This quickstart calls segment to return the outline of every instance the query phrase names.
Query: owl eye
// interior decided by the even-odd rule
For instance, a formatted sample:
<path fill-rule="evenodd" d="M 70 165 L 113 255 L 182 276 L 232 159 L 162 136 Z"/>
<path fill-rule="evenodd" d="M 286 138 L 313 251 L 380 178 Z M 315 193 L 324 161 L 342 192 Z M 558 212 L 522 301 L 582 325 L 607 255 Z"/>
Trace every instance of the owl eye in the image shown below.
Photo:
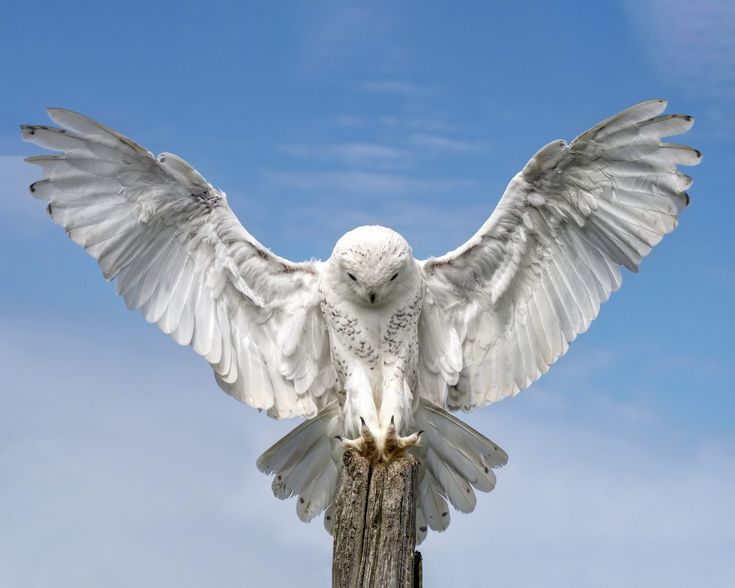
<path fill-rule="evenodd" d="M 396 279 L 398 275 L 398 273 L 395 273 L 390 279 L 390 281 L 392 281 Z"/>
<path fill-rule="evenodd" d="M 357 281 L 356 277 L 352 274 L 348 272 L 347 274 L 351 280 L 352 279 L 353 281 Z"/>

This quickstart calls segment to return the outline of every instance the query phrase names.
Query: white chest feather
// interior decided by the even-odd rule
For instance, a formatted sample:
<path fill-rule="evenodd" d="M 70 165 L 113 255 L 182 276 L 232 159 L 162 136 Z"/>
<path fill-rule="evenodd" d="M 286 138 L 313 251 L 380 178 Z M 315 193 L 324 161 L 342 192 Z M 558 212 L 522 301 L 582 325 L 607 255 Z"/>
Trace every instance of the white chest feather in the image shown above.
<path fill-rule="evenodd" d="M 419 287 L 413 292 L 408 293 L 392 304 L 385 304 L 375 308 L 367 307 L 343 300 L 329 292 L 322 292 L 321 308 L 328 327 L 332 357 L 338 377 L 342 382 L 355 375 L 356 370 L 366 375 L 374 389 L 378 388 L 388 372 L 398 370 L 413 383 L 415 376 L 417 353 L 417 327 L 423 303 L 423 289 Z"/>

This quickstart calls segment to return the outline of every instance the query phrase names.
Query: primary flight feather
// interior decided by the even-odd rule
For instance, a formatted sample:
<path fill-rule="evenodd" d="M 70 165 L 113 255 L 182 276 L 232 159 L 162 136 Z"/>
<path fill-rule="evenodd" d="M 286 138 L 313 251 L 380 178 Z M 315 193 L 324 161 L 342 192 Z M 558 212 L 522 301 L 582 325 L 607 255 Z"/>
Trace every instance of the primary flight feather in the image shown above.
<path fill-rule="evenodd" d="M 690 179 L 676 165 L 696 165 L 702 157 L 698 150 L 662 140 L 686 131 L 694 124 L 691 116 L 661 114 L 667 103 L 656 100 L 638 104 L 600 123 L 571 142 L 555 141 L 542 148 L 511 181 L 493 214 L 470 240 L 447 255 L 422 261 L 414 259 L 409 244 L 396 232 L 379 226 L 360 227 L 341 237 L 328 261 L 294 263 L 274 255 L 247 232 L 229 208 L 225 193 L 213 187 L 192 166 L 173 154 L 154 155 L 126 137 L 82 115 L 55 107 L 47 111 L 58 127 L 23 125 L 22 138 L 60 154 L 33 156 L 26 160 L 41 166 L 46 177 L 30 186 L 33 195 L 48 202 L 49 215 L 94 257 L 131 309 L 138 309 L 178 343 L 189 345 L 212 365 L 218 384 L 230 395 L 277 418 L 306 417 L 304 422 L 261 456 L 257 467 L 274 474 L 273 491 L 280 498 L 298 495 L 297 515 L 307 521 L 326 509 L 325 524 L 329 529 L 344 447 L 354 448 L 373 459 L 389 460 L 407 450 L 421 457 L 417 520 L 419 540 L 431 529 L 444 530 L 450 522 L 447 501 L 465 513 L 475 508 L 474 490 L 491 491 L 496 482 L 492 469 L 507 463 L 506 453 L 446 410 L 470 410 L 518 393 L 545 372 L 597 315 L 600 306 L 621 284 L 620 266 L 636 272 L 644 255 L 678 224 L 677 213 L 687 205 Z"/>

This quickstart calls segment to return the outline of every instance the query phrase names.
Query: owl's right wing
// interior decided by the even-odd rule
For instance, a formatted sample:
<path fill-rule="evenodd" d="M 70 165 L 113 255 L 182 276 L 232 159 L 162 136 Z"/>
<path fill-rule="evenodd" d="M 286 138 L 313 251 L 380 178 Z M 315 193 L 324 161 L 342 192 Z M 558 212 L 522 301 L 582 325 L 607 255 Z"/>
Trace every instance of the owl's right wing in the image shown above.
<path fill-rule="evenodd" d="M 456 250 L 422 263 L 427 288 L 442 317 L 454 328 L 461 344 L 461 361 L 454 361 L 452 353 L 444 352 L 442 362 L 433 362 L 446 371 L 460 362 L 461 369 L 443 377 L 450 386 L 447 401 L 449 408 L 469 410 L 518 393 L 546 371 L 597 315 L 601 304 L 621 285 L 620 266 L 636 272 L 642 259 L 678 222 L 677 214 L 689 203 L 686 191 L 692 182 L 676 165 L 698 165 L 702 154 L 692 148 L 662 141 L 667 137 L 685 132 L 694 124 L 691 116 L 661 114 L 667 104 L 660 99 L 639 104 L 602 122 L 569 143 L 555 141 L 542 148 L 511 181 L 493 214 L 471 239 Z"/>
<path fill-rule="evenodd" d="M 130 309 L 140 309 L 148 322 L 155 323 L 178 343 L 190 346 L 210 363 L 220 386 L 230 395 L 277 418 L 315 415 L 317 401 L 334 383 L 325 323 L 320 311 L 317 290 L 319 263 L 292 263 L 271 253 L 247 232 L 230 209 L 225 196 L 182 159 L 166 152 L 156 157 L 126 137 L 86 117 L 67 110 L 52 108 L 47 113 L 61 128 L 42 126 L 21 126 L 24 140 L 61 153 L 29 157 L 27 161 L 41 166 L 46 177 L 30 186 L 34 196 L 48 201 L 48 211 L 54 221 L 62 225 L 69 236 L 97 260 L 107 280 L 113 281 Z"/>

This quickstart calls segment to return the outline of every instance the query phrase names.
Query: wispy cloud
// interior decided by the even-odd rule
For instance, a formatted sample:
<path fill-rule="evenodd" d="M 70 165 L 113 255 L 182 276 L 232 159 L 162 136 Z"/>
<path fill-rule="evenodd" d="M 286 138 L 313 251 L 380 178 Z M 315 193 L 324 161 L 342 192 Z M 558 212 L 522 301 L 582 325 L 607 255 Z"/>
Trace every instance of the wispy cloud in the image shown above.
<path fill-rule="evenodd" d="M 406 97 L 421 94 L 423 91 L 421 87 L 413 83 L 404 80 L 394 79 L 378 79 L 360 82 L 357 87 L 364 91 L 375 93 L 392 94 Z"/>
<path fill-rule="evenodd" d="M 397 174 L 362 171 L 328 171 L 326 172 L 271 172 L 266 175 L 267 181 L 277 185 L 281 185 L 302 190 L 308 190 L 324 194 L 360 196 L 369 195 L 411 195 L 442 192 L 454 190 L 471 185 L 471 181 L 455 178 L 427 179 L 405 175 Z"/>
<path fill-rule="evenodd" d="M 293 143 L 276 146 L 278 150 L 294 157 L 313 162 L 333 164 L 345 168 L 326 172 L 277 173 L 269 175 L 271 179 L 278 178 L 292 186 L 311 187 L 319 185 L 331 188 L 344 185 L 343 178 L 348 177 L 348 182 L 355 178 L 344 174 L 354 174 L 358 170 L 365 175 L 357 177 L 367 192 L 404 192 L 415 187 L 423 190 L 428 187 L 432 192 L 444 185 L 456 186 L 455 180 L 434 180 L 427 182 L 413 180 L 402 175 L 385 176 L 386 170 L 410 170 L 415 175 L 436 175 L 435 160 L 437 156 L 460 155 L 478 152 L 484 148 L 480 143 L 463 138 L 446 122 L 436 119 L 392 116 L 386 115 L 374 117 L 341 114 L 333 118 L 334 122 L 352 136 L 352 140 L 332 143 Z"/>
<path fill-rule="evenodd" d="M 23 317 L 0 319 L 0 352 L 12 369 L 6 371 L 0 403 L 0 468 L 0 503 L 4 531 L 0 535 L 0 570 L 7 585 L 72 586 L 238 586 L 244 577 L 257 586 L 328 585 L 332 542 L 317 520 L 306 526 L 295 515 L 293 501 L 279 502 L 271 495 L 269 480 L 253 467 L 258 454 L 297 423 L 272 421 L 225 396 L 213 383 L 208 366 L 187 349 L 179 348 L 130 312 L 130 323 L 140 326 L 117 337 L 71 324 L 52 324 Z M 510 453 L 510 464 L 498 472 L 498 488 L 490 495 L 479 494 L 477 510 L 468 517 L 452 511 L 452 522 L 446 534 L 431 533 L 422 546 L 426 578 L 436 585 L 551 586 L 731 586 L 735 580 L 732 490 L 735 486 L 735 449 L 687 431 L 659 435 L 663 423 L 653 415 L 646 422 L 627 417 L 626 403 L 609 413 L 604 405 L 586 413 L 587 422 L 574 422 L 553 410 L 529 410 L 525 398 L 542 393 L 561 403 L 563 393 L 549 389 L 524 392 L 519 398 L 469 416 L 472 423 Z M 33 374 L 33 386 L 27 387 L 28 374 Z M 44 341 L 41 361 L 38 341 Z"/>
<path fill-rule="evenodd" d="M 335 121 L 339 126 L 347 128 L 354 128 L 364 126 L 367 122 L 364 117 L 354 115 L 346 114 L 340 114 L 335 117 Z"/>
<path fill-rule="evenodd" d="M 691 95 L 701 97 L 729 108 L 735 96 L 735 70 L 733 59 L 735 52 L 735 4 L 729 0 L 646 0 L 638 1 L 628 0 L 625 4 L 629 16 L 635 27 L 651 61 L 666 79 L 676 84 Z"/>
<path fill-rule="evenodd" d="M 483 146 L 464 137 L 446 121 L 424 117 L 342 115 L 333 120 L 355 139 L 340 143 L 318 144 L 299 143 L 279 146 L 281 151 L 307 161 L 288 166 L 289 170 L 273 170 L 264 175 L 264 191 L 284 193 L 283 188 L 298 195 L 284 213 L 279 215 L 279 223 L 287 223 L 289 239 L 316 244 L 321 251 L 331 251 L 334 241 L 346 231 L 359 225 L 378 224 L 390 226 L 405 235 L 413 245 L 415 253 L 422 256 L 439 255 L 460 245 L 479 227 L 478 219 L 487 219 L 496 201 L 478 198 L 476 182 L 469 178 L 457 177 L 451 159 L 481 152 Z M 378 136 L 379 142 L 365 139 Z M 329 209 L 335 214 L 324 214 Z"/>
<path fill-rule="evenodd" d="M 735 545 L 735 532 L 728 523 L 735 513 L 729 497 L 735 485 L 735 454 L 733 448 L 679 437 L 674 443 L 661 443 L 652 436 L 642 439 L 636 421 L 615 421 L 625 411 L 621 408 L 609 417 L 603 412 L 588 414 L 594 425 L 575 424 L 538 415 L 531 417 L 507 410 L 491 429 L 482 429 L 510 453 L 510 464 L 498 473 L 498 486 L 490 497 L 481 496 L 476 512 L 467 517 L 454 516 L 447 534 L 430 536 L 423 553 L 427 565 L 451 552 L 452 571 L 430 566 L 426 573 L 439 585 L 449 584 L 456 570 L 461 570 L 467 584 L 478 583 L 480 578 L 489 576 L 493 586 L 594 586 L 600 588 L 624 586 L 672 585 L 729 586 L 735 579 L 735 566 L 726 552 Z M 492 570 L 477 568 L 477 552 L 492 553 Z"/>
<path fill-rule="evenodd" d="M 116 339 L 77 326 L 41 324 L 39 320 L 0 317 L 0 353 L 13 369 L 5 371 L 0 402 L 0 519 L 0 573 L 6 586 L 156 586 L 237 586 L 246 578 L 254 586 L 275 586 L 300 583 L 322 585 L 328 577 L 329 537 L 317 524 L 306 526 L 298 521 L 293 502 L 283 504 L 272 497 L 269 480 L 253 466 L 258 454 L 296 423 L 274 422 L 223 395 L 211 378 L 209 367 L 187 349 L 180 349 L 163 335 L 148 338 L 140 317 L 130 314 L 131 324 L 139 326 L 132 341 L 122 331 Z M 280 565 L 284 551 L 292 554 L 289 570 Z M 26 386 L 29 373 L 34 373 L 32 387 Z M 255 543 L 270 547 L 255 550 Z"/>
<path fill-rule="evenodd" d="M 423 133 L 411 135 L 410 142 L 416 147 L 433 151 L 442 152 L 463 153 L 479 151 L 479 144 L 470 141 L 452 138 L 440 135 Z"/>
<path fill-rule="evenodd" d="M 436 117 L 433 118 L 410 116 L 383 115 L 378 118 L 377 123 L 387 128 L 418 130 L 426 132 L 451 132 L 457 130 L 456 126 L 444 119 Z"/>
<path fill-rule="evenodd" d="M 394 146 L 377 143 L 361 142 L 351 142 L 349 143 L 340 143 L 316 145 L 310 144 L 294 144 L 281 146 L 281 150 L 289 154 L 300 158 L 342 163 L 348 166 L 368 167 L 373 166 L 382 167 L 393 166 L 399 163 L 405 163 L 412 158 L 412 154 L 406 150 Z"/>
<path fill-rule="evenodd" d="M 414 133 L 401 145 L 362 141 L 322 144 L 314 144 L 302 143 L 281 145 L 278 150 L 301 159 L 340 164 L 350 168 L 373 168 L 382 170 L 387 168 L 404 167 L 414 164 L 423 159 L 445 154 L 461 154 L 477 152 L 481 149 L 480 143 L 436 134 Z"/>
<path fill-rule="evenodd" d="M 287 232 L 291 237 L 298 236 L 304 241 L 320 246 L 323 251 L 331 251 L 336 238 L 357 226 L 376 224 L 390 227 L 400 232 L 411 244 L 415 255 L 419 258 L 440 255 L 459 246 L 470 237 L 488 215 L 492 206 L 470 205 L 457 206 L 452 204 L 454 197 L 462 194 L 465 190 L 457 189 L 432 197 L 421 193 L 413 194 L 411 198 L 372 197 L 370 207 L 363 206 L 360 197 L 339 203 L 339 214 L 322 214 L 328 207 L 322 203 L 292 206 L 286 213 Z"/>
<path fill-rule="evenodd" d="M 326 71 L 342 70 L 354 75 L 359 69 L 359 75 L 378 77 L 388 76 L 405 62 L 409 49 L 402 36 L 396 34 L 401 25 L 401 19 L 396 10 L 395 3 L 373 2 L 361 5 L 350 3 L 331 2 L 318 6 L 309 6 L 301 13 L 302 45 L 299 57 L 303 69 L 311 75 Z"/>
<path fill-rule="evenodd" d="M 343 113 L 336 116 L 334 120 L 340 127 L 353 129 L 363 127 L 380 128 L 391 131 L 418 131 L 430 133 L 438 132 L 442 133 L 457 132 L 457 127 L 446 120 L 438 117 L 423 117 L 388 114 L 376 116 L 369 116 Z"/>

